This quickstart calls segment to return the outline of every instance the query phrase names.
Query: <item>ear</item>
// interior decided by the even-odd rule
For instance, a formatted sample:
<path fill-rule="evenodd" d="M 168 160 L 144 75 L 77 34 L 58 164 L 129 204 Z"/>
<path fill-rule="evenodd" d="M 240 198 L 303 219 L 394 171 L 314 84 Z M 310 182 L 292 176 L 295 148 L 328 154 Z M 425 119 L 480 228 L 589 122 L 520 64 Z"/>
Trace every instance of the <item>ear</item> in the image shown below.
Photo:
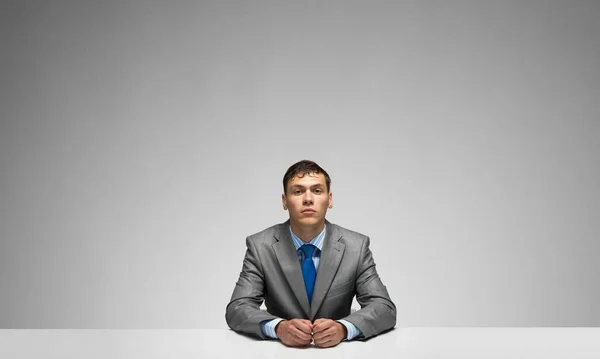
<path fill-rule="evenodd" d="M 332 208 L 333 206 L 332 192 L 329 192 L 329 203 L 328 208 Z"/>
<path fill-rule="evenodd" d="M 283 209 L 286 210 L 287 210 L 287 202 L 286 195 L 284 194 L 282 194 L 282 199 Z"/>

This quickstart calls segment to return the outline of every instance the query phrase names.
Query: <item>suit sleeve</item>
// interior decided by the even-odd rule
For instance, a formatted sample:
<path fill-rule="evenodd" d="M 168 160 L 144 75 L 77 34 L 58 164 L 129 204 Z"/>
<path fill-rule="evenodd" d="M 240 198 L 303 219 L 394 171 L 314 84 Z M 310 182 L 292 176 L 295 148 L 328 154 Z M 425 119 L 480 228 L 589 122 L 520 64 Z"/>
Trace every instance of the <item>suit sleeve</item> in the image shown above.
<path fill-rule="evenodd" d="M 246 238 L 246 244 L 247 248 L 243 264 L 242 270 L 233 292 L 229 303 L 226 308 L 226 321 L 229 327 L 234 331 L 265 339 L 267 339 L 262 331 L 260 326 L 261 322 L 272 320 L 278 318 L 259 308 L 264 299 L 264 274 L 255 245 L 251 238 Z"/>
<path fill-rule="evenodd" d="M 361 309 L 344 318 L 342 318 L 354 324 L 360 330 L 361 334 L 357 339 L 366 339 L 393 328 L 396 323 L 396 307 L 389 295 L 376 270 L 376 266 L 371 252 L 369 248 L 370 240 L 367 236 L 360 251 L 360 258 L 357 272 L 356 291 L 356 298 L 361 307 Z"/>

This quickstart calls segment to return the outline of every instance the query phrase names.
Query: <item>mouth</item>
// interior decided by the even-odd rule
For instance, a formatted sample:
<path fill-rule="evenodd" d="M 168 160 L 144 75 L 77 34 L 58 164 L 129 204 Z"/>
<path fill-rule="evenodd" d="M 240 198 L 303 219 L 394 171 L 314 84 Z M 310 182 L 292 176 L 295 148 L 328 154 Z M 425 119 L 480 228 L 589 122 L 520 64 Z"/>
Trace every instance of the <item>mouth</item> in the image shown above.
<path fill-rule="evenodd" d="M 316 213 L 316 211 L 312 209 L 306 209 L 304 210 L 300 213 L 305 213 L 309 214 L 312 213 Z"/>

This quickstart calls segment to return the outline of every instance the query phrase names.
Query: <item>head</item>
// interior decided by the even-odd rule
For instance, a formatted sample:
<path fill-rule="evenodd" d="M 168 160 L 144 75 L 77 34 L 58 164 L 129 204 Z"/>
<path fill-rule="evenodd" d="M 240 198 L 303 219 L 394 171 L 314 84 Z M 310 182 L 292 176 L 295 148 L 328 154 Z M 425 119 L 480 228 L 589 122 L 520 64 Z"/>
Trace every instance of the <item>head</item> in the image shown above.
<path fill-rule="evenodd" d="M 328 208 L 332 208 L 331 180 L 327 172 L 314 162 L 306 160 L 303 160 L 291 166 L 286 172 L 283 179 L 284 192 L 282 196 L 283 208 L 288 211 L 292 225 L 301 226 L 317 226 L 324 224 L 326 212 Z"/>

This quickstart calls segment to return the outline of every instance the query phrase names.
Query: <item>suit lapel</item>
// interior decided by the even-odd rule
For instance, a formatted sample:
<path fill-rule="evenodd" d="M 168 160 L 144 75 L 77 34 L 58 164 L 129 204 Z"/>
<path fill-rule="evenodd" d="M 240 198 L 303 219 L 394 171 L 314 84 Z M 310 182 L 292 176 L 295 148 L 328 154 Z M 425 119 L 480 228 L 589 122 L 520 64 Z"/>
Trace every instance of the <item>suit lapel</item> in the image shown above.
<path fill-rule="evenodd" d="M 319 264 L 312 301 L 310 308 L 310 314 L 309 318 L 313 321 L 332 283 L 341 261 L 345 249 L 345 245 L 339 242 L 341 236 L 336 229 L 335 226 L 328 222 L 326 222 L 327 227 L 326 236 L 324 241 Z M 300 279 L 303 281 L 301 274 Z"/>
<path fill-rule="evenodd" d="M 297 253 L 292 240 L 289 230 L 289 222 L 284 222 L 279 228 L 275 236 L 278 241 L 272 244 L 272 245 L 278 261 L 286 279 L 299 302 L 304 312 L 308 316 L 310 312 L 310 307 L 307 296 L 302 272 Z"/>

